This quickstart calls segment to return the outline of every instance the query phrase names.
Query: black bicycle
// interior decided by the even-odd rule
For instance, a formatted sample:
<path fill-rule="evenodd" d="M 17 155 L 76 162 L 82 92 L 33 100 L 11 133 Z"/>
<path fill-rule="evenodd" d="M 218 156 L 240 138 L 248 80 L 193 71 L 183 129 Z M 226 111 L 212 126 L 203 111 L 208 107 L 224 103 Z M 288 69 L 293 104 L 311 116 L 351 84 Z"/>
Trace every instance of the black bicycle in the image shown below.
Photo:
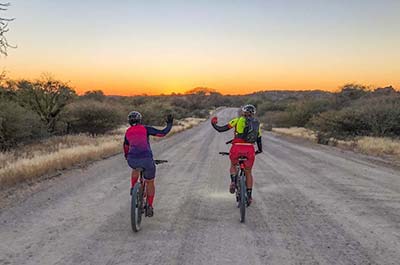
<path fill-rule="evenodd" d="M 142 216 L 144 213 L 147 217 L 147 208 L 148 210 L 146 183 L 144 180 L 144 168 L 136 168 L 140 171 L 140 175 L 137 182 L 134 186 L 131 191 L 131 221 L 132 231 L 136 232 L 140 231 L 141 227 Z M 154 160 L 155 165 L 169 162 L 166 160 Z"/>
<path fill-rule="evenodd" d="M 236 200 L 238 204 L 238 208 L 240 209 L 240 222 L 245 222 L 246 207 L 248 206 L 248 201 L 246 189 L 246 182 L 245 167 L 244 160 L 245 162 L 248 158 L 244 156 L 240 156 L 238 159 L 239 163 L 237 166 L 236 183 L 235 182 L 236 188 Z M 219 152 L 219 154 L 224 155 L 228 155 L 229 157 L 229 152 Z"/>

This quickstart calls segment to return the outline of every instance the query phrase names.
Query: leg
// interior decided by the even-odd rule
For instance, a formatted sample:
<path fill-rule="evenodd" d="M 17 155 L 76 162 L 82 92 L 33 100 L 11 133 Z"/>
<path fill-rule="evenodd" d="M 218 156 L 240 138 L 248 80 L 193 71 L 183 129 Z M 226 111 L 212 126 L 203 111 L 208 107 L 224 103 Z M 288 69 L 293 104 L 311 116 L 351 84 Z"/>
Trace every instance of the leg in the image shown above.
<path fill-rule="evenodd" d="M 252 168 L 254 164 L 255 157 L 255 153 L 254 148 L 252 145 L 247 151 L 247 155 L 246 155 L 248 159 L 249 160 L 245 161 L 245 168 L 246 182 L 247 192 L 248 204 L 249 206 L 252 202 L 252 191 L 253 183 Z"/>
<path fill-rule="evenodd" d="M 237 168 L 236 170 L 236 165 L 232 162 L 231 161 L 230 174 L 232 175 L 236 175 L 237 171 L 236 173 Z"/>
<path fill-rule="evenodd" d="M 229 190 L 231 194 L 235 193 L 236 185 L 237 171 L 236 166 L 232 160 L 231 163 L 230 172 L 231 184 L 230 182 Z"/>
<path fill-rule="evenodd" d="M 150 180 L 146 180 L 147 190 L 147 199 L 148 205 L 152 207 L 153 205 L 154 198 L 155 194 L 155 184 L 154 179 Z"/>
<path fill-rule="evenodd" d="M 232 145 L 231 149 L 230 150 L 230 154 L 229 156 L 231 161 L 230 172 L 231 182 L 229 188 L 230 193 L 233 194 L 235 193 L 236 188 L 237 172 L 237 168 L 238 158 L 237 149 L 235 145 Z"/>
<path fill-rule="evenodd" d="M 252 189 L 253 185 L 253 181 L 252 170 L 251 168 L 246 168 L 245 171 L 246 179 L 246 183 L 247 189 Z"/>
<path fill-rule="evenodd" d="M 140 172 L 139 170 L 134 170 L 133 168 L 131 175 L 131 187 L 132 189 L 138 180 Z"/>
<path fill-rule="evenodd" d="M 153 159 L 148 159 L 145 163 L 146 167 L 145 168 L 144 177 L 146 182 L 147 196 L 147 201 L 148 207 L 146 213 L 148 217 L 152 217 L 154 213 L 153 208 L 153 203 L 155 195 L 155 182 L 154 184 L 156 170 L 155 165 Z"/>
<path fill-rule="evenodd" d="M 246 168 L 245 171 L 246 178 L 247 196 L 247 201 L 248 207 L 252 202 L 252 196 L 253 178 L 251 168 Z"/>

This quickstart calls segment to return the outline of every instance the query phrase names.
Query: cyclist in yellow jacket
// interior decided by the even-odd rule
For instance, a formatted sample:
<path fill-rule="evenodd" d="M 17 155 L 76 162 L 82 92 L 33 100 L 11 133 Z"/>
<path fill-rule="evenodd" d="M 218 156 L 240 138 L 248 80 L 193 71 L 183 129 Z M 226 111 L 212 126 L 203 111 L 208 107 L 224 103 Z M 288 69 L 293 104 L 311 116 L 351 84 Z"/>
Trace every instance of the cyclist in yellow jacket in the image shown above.
<path fill-rule="evenodd" d="M 235 193 L 236 185 L 236 166 L 238 163 L 238 159 L 241 155 L 247 157 L 245 164 L 246 183 L 247 189 L 248 201 L 249 205 L 252 201 L 252 192 L 253 182 L 252 169 L 254 162 L 256 153 L 262 153 L 262 144 L 261 131 L 258 120 L 254 116 L 256 112 L 256 108 L 253 105 L 249 104 L 242 107 L 240 117 L 233 118 L 228 124 L 221 126 L 217 125 L 218 121 L 218 117 L 212 117 L 211 122 L 212 126 L 219 132 L 224 132 L 230 130 L 231 128 L 235 128 L 234 138 L 232 142 L 232 146 L 230 150 L 231 168 L 230 166 L 231 182 L 229 190 L 232 194 Z M 257 152 L 255 152 L 254 143 L 257 143 Z"/>

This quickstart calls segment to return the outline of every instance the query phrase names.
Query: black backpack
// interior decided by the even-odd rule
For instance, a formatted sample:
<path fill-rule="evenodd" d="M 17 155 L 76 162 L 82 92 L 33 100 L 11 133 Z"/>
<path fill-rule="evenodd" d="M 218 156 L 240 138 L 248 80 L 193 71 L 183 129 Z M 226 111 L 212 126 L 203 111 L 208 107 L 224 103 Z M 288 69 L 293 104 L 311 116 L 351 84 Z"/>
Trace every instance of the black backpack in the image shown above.
<path fill-rule="evenodd" d="M 251 117 L 247 117 L 249 118 L 246 118 L 246 125 L 244 131 L 244 135 L 243 139 L 247 142 L 250 143 L 254 143 L 257 141 L 259 134 L 260 123 L 259 122 L 257 119 Z"/>

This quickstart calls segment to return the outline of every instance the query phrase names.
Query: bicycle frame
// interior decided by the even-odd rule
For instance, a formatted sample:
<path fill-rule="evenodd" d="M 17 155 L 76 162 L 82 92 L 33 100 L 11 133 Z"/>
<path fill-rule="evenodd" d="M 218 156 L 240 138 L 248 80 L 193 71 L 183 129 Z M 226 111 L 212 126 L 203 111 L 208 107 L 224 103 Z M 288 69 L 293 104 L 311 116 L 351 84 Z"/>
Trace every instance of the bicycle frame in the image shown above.
<path fill-rule="evenodd" d="M 241 222 L 245 222 L 245 213 L 247 205 L 247 186 L 246 181 L 247 183 L 247 178 L 245 172 L 245 168 L 244 161 L 248 159 L 245 157 L 240 157 L 239 159 L 239 163 L 236 181 L 237 181 L 237 185 L 236 194 L 237 198 L 238 206 L 240 209 L 240 220 Z"/>
<path fill-rule="evenodd" d="M 247 205 L 247 189 L 246 180 L 247 180 L 245 172 L 245 166 L 244 161 L 248 160 L 247 159 L 247 158 L 243 156 L 242 156 L 238 158 L 239 162 L 236 166 L 237 166 L 236 188 L 236 200 L 238 203 L 238 208 L 240 208 L 240 220 L 241 222 L 245 222 L 245 213 Z M 222 155 L 229 155 L 229 153 L 227 152 L 218 152 Z"/>
<path fill-rule="evenodd" d="M 147 183 L 144 177 L 144 172 L 142 168 L 139 169 L 139 177 L 137 181 L 133 186 L 131 190 L 131 224 L 133 232 L 138 232 L 141 228 L 142 215 L 145 213 L 145 209 L 147 209 Z M 154 160 L 155 164 L 167 163 L 169 161 L 163 160 Z"/>

